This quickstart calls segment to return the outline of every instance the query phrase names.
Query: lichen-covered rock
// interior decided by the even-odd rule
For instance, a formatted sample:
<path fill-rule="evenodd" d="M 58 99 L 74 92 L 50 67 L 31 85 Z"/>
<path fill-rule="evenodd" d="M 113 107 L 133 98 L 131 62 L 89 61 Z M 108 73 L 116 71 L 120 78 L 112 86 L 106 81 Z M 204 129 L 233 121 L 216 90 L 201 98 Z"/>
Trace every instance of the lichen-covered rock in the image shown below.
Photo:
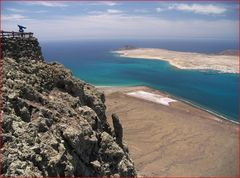
<path fill-rule="evenodd" d="M 29 50 L 33 44 L 33 51 L 39 44 L 29 38 L 29 45 L 25 49 L 24 46 L 28 41 L 21 42 L 8 39 L 10 40 L 5 45 L 2 82 L 3 81 L 2 95 L 3 97 L 3 110 L 4 116 L 2 125 L 4 146 L 2 150 L 3 155 L 2 160 L 2 172 L 4 176 L 135 176 L 136 172 L 132 161 L 129 156 L 127 149 L 122 148 L 116 141 L 115 136 L 108 123 L 105 115 L 104 94 L 100 92 L 92 86 L 84 82 L 73 77 L 70 70 L 65 69 L 61 64 L 55 63 L 48 64 L 38 58 L 39 53 L 33 54 Z M 16 48 L 21 52 L 19 57 L 14 50 L 19 42 L 22 46 Z"/>

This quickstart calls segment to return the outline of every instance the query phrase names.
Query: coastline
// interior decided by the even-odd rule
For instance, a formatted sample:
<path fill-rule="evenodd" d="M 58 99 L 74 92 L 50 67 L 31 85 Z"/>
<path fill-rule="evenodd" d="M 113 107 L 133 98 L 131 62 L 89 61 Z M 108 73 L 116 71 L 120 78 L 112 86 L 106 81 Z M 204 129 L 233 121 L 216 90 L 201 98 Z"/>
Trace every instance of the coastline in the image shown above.
<path fill-rule="evenodd" d="M 160 60 L 169 62 L 169 64 L 179 69 L 200 70 L 210 70 L 217 71 L 221 73 L 231 73 L 235 74 L 239 73 L 238 66 L 238 56 L 236 55 L 225 55 L 209 54 L 190 52 L 184 52 L 168 50 L 164 49 L 152 48 L 138 48 L 134 49 L 124 49 L 113 51 L 112 52 L 119 55 L 121 57 L 150 60 Z"/>
<path fill-rule="evenodd" d="M 206 108 L 200 105 L 198 105 L 192 102 L 182 98 L 178 96 L 176 96 L 165 91 L 163 91 L 148 87 L 148 86 L 141 85 L 131 86 L 107 86 L 97 85 L 94 87 L 101 89 L 115 89 L 117 92 L 118 88 L 121 92 L 121 89 L 124 89 L 137 90 L 137 88 L 142 87 L 153 91 L 162 93 L 163 94 L 172 98 L 173 99 L 177 99 L 175 100 L 180 101 L 197 109 L 199 109 L 203 111 L 213 115 L 217 117 L 222 120 L 233 123 L 238 125 L 239 123 L 239 122 L 232 119 L 225 117 L 227 116 L 221 115 L 221 114 Z"/>
<path fill-rule="evenodd" d="M 140 176 L 172 176 L 176 175 L 181 176 L 195 176 L 199 175 L 206 176 L 237 176 L 238 160 L 237 162 L 238 134 L 239 124 L 234 122 L 193 104 L 182 100 L 167 93 L 144 86 L 134 86 L 130 87 L 114 86 L 96 86 L 104 92 L 106 100 L 105 104 L 107 109 L 107 119 L 112 127 L 111 114 L 115 113 L 119 115 L 124 131 L 124 139 L 129 147 L 130 153 L 136 166 L 138 172 Z M 127 95 L 130 93 L 137 93 L 137 91 L 143 91 L 172 99 L 178 100 L 166 105 L 138 97 Z"/>
<path fill-rule="evenodd" d="M 170 95 L 171 95 L 171 97 L 176 99 L 189 105 L 196 108 L 197 109 L 199 109 L 203 111 L 208 112 L 208 113 L 220 118 L 221 119 L 225 120 L 226 121 L 231 122 L 235 124 L 239 124 L 240 123 L 236 121 L 226 117 L 227 116 L 221 115 L 221 114 L 206 108 L 200 105 L 198 105 L 192 102 L 177 96 L 170 94 L 166 92 L 162 92 Z"/>
<path fill-rule="evenodd" d="M 208 112 L 208 113 L 220 118 L 221 119 L 225 120 L 225 121 L 233 123 L 238 125 L 240 123 L 236 121 L 226 117 L 227 116 L 224 116 L 220 114 L 215 111 L 213 111 L 209 109 L 207 109 L 202 106 L 195 104 L 190 101 L 188 101 L 179 97 L 174 97 L 176 96 L 171 95 L 172 97 L 178 99 L 178 100 L 183 102 L 189 105 L 191 105 L 191 106 L 206 112 Z"/>

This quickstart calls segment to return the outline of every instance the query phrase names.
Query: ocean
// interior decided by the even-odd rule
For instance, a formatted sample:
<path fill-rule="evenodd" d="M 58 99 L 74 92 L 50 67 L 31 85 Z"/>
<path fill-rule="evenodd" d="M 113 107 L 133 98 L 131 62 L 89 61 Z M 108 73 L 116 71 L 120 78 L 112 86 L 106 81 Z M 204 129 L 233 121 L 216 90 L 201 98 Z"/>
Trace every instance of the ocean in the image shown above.
<path fill-rule="evenodd" d="M 94 85 L 107 86 L 131 86 L 144 85 L 170 94 L 181 99 L 225 117 L 234 121 L 238 121 L 238 74 L 225 74 L 214 71 L 182 70 L 178 69 L 164 61 L 123 58 L 111 52 L 126 45 L 132 45 L 138 47 L 147 47 L 160 48 L 179 51 L 185 51 L 207 53 L 216 53 L 228 49 L 238 49 L 238 45 L 237 41 L 209 40 L 132 40 L 93 40 L 54 42 L 41 42 L 42 51 L 44 56 L 47 61 L 57 61 L 63 64 L 72 70 L 74 76 Z"/>

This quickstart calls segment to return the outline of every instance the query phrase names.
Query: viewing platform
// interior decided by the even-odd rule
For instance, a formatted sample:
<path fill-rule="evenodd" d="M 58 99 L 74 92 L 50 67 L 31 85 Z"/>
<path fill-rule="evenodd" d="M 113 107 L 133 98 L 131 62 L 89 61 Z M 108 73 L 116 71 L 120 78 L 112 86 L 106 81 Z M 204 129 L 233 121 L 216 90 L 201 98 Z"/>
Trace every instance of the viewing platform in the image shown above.
<path fill-rule="evenodd" d="M 31 32 L 17 32 L 11 31 L 13 32 L 7 31 L 0 31 L 0 38 L 29 38 L 33 37 L 33 33 Z"/>

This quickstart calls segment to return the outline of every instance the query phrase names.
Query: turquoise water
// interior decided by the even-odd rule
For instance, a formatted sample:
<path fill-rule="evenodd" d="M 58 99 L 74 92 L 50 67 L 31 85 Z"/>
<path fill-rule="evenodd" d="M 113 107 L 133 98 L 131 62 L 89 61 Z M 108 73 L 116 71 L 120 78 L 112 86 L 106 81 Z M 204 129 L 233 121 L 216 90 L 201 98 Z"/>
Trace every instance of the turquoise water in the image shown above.
<path fill-rule="evenodd" d="M 50 61 L 59 61 L 72 70 L 75 76 L 90 83 L 96 85 L 113 86 L 128 86 L 143 85 L 166 92 L 209 110 L 224 116 L 231 120 L 238 121 L 238 74 L 224 74 L 213 71 L 180 70 L 172 66 L 167 62 L 154 60 L 135 59 L 123 58 L 111 52 L 111 51 L 129 43 L 122 41 L 88 41 L 86 42 L 68 42 L 68 44 L 64 43 L 42 43 L 43 52 L 46 59 Z M 178 44 L 172 45 L 173 50 L 189 51 L 206 52 L 204 53 L 217 52 L 226 49 L 235 47 L 235 44 L 230 43 L 226 46 L 217 44 L 212 44 L 215 48 L 211 48 L 211 42 L 206 49 L 206 45 L 203 42 L 199 44 L 199 42 L 191 43 L 187 43 L 180 50 Z M 153 42 L 147 41 L 143 47 L 157 47 L 171 49 L 171 48 L 155 41 Z M 135 45 L 139 47 L 142 42 L 137 41 Z M 164 44 L 171 46 L 171 42 Z M 207 50 L 209 48 L 212 50 Z"/>

